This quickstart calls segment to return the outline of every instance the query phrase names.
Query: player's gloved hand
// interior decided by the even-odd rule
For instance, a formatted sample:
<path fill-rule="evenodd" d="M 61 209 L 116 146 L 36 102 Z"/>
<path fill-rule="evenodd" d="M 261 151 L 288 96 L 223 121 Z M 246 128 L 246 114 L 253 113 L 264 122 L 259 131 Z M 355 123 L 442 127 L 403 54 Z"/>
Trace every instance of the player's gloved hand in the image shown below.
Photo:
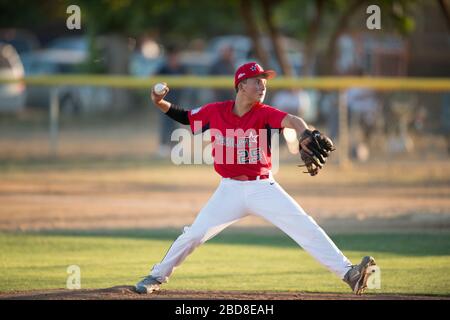
<path fill-rule="evenodd" d="M 322 169 L 325 163 L 331 152 L 335 150 L 333 143 L 330 138 L 324 135 L 317 130 L 313 130 L 306 129 L 302 134 L 299 140 L 299 150 L 301 158 L 304 163 L 303 165 L 298 165 L 301 167 L 306 167 L 307 171 L 304 173 L 308 173 L 312 176 L 317 175 L 320 169 Z"/>
<path fill-rule="evenodd" d="M 169 86 L 168 88 L 167 83 L 163 82 L 162 85 L 163 83 L 166 87 L 166 89 L 163 94 L 157 94 L 155 91 L 155 87 L 152 87 L 151 92 L 151 98 L 153 102 L 153 103 L 157 104 L 162 100 L 163 100 L 165 96 L 166 96 L 169 91 Z"/>

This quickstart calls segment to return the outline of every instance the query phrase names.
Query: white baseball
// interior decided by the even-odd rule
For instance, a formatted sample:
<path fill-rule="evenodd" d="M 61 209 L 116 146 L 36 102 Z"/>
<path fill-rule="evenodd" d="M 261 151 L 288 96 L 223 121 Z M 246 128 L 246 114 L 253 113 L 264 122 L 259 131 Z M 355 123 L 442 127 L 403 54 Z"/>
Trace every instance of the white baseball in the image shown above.
<path fill-rule="evenodd" d="M 162 95 L 166 93 L 167 87 L 165 84 L 161 83 L 157 83 L 154 87 L 154 92 L 158 95 Z"/>

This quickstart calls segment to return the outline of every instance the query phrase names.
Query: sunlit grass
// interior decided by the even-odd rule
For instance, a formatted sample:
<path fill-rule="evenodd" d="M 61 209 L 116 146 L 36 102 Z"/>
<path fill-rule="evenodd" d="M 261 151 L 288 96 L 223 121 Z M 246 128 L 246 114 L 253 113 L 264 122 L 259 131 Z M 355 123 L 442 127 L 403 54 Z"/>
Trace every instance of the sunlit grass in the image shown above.
<path fill-rule="evenodd" d="M 99 231 L 32 233 L 0 233 L 0 291 L 64 288 L 66 284 L 68 266 L 74 264 L 80 266 L 82 288 L 105 288 L 120 285 L 133 285 L 140 277 L 148 273 L 152 265 L 160 260 L 178 233 L 172 230 L 124 230 L 120 231 Z M 283 234 L 262 234 L 225 232 L 196 250 L 176 271 L 165 289 L 213 290 L 257 290 L 349 293 L 346 285 L 320 265 L 309 255 Z M 336 235 L 332 237 L 345 254 L 355 263 L 365 254 L 374 255 L 382 271 L 382 288 L 371 293 L 450 295 L 450 233 L 428 233 L 424 234 L 409 234 Z"/>

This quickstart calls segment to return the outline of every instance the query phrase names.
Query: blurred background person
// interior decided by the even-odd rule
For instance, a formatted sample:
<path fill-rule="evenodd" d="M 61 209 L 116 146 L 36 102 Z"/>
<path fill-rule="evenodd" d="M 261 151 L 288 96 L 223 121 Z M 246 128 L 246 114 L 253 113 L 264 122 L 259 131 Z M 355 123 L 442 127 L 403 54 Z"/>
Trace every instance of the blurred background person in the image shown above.
<path fill-rule="evenodd" d="M 376 122 L 379 115 L 380 104 L 376 92 L 370 88 L 365 88 L 355 87 L 347 90 L 347 99 L 350 130 L 354 133 L 350 134 L 354 141 L 351 141 L 352 147 L 352 155 L 357 159 L 361 161 L 367 161 L 370 153 L 369 149 L 376 126 Z M 356 75 L 360 76 L 364 76 L 363 69 L 356 70 Z"/>
<path fill-rule="evenodd" d="M 163 114 L 158 114 L 159 120 L 159 146 L 157 151 L 157 155 L 164 158 L 170 156 L 171 148 L 172 144 L 171 139 L 171 134 L 176 128 L 175 122 Z M 180 54 L 179 48 L 173 45 L 169 45 L 166 49 L 166 60 L 156 73 L 159 75 L 182 75 L 187 74 L 187 70 L 181 63 L 179 54 Z M 180 100 L 180 96 L 182 95 L 182 89 L 172 88 L 167 96 L 174 101 Z"/>
<path fill-rule="evenodd" d="M 226 45 L 221 48 L 218 59 L 212 64 L 210 71 L 210 75 L 217 76 L 234 75 L 235 63 L 234 59 L 233 46 Z M 233 99 L 234 95 L 234 91 L 227 89 L 215 89 L 214 92 L 214 97 L 216 101 L 223 101 Z"/>

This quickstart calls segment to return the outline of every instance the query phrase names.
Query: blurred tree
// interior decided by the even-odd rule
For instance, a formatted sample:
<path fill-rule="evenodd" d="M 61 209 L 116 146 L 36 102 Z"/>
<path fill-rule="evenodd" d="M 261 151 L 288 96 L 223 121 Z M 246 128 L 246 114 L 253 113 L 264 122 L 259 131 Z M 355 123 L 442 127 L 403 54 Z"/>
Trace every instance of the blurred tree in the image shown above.
<path fill-rule="evenodd" d="M 262 35 L 258 28 L 263 27 L 267 31 L 270 38 L 271 45 L 274 51 L 275 57 L 281 69 L 281 72 L 286 76 L 292 76 L 293 72 L 291 64 L 287 57 L 280 29 L 280 25 L 276 18 L 276 10 L 283 1 L 281 0 L 260 0 L 255 3 L 255 1 L 247 0 L 240 0 L 240 15 L 245 26 L 246 32 L 252 41 L 256 57 L 264 66 L 269 66 L 270 62 L 269 54 L 262 44 Z M 258 14 L 260 10 L 262 14 Z"/>
<path fill-rule="evenodd" d="M 337 42 L 339 38 L 346 30 L 352 17 L 357 11 L 357 10 L 367 3 L 363 0 L 354 0 L 350 2 L 342 0 L 337 0 L 333 3 L 331 3 L 332 9 L 342 13 L 338 17 L 336 25 L 334 31 L 331 35 L 328 45 L 327 50 L 327 62 L 326 66 L 329 73 L 334 74 L 336 73 L 337 47 Z"/>
<path fill-rule="evenodd" d="M 335 74 L 337 43 L 340 36 L 346 31 L 353 27 L 361 31 L 365 26 L 361 26 L 362 22 L 360 18 L 366 16 L 366 7 L 374 3 L 381 7 L 383 31 L 394 31 L 406 36 L 414 29 L 414 21 L 412 17 L 412 11 L 419 4 L 420 0 L 325 0 L 303 1 L 285 0 L 278 6 L 278 10 L 274 13 L 281 28 L 284 32 L 300 39 L 304 45 L 304 74 L 313 75 L 318 50 L 325 53 L 322 74 Z"/>
<path fill-rule="evenodd" d="M 113 74 L 127 74 L 129 69 L 130 55 L 136 44 L 136 37 L 146 34 L 153 34 L 161 44 L 176 44 L 180 47 L 184 46 L 192 39 L 198 36 L 205 38 L 220 32 L 229 32 L 234 29 L 238 30 L 240 25 L 234 16 L 237 11 L 238 1 L 231 1 L 213 2 L 205 0 L 192 1 L 180 0 L 150 1 L 116 0 L 78 0 L 77 3 L 80 7 L 86 23 L 91 45 L 91 67 L 96 65 L 93 61 L 98 60 L 98 55 L 96 41 L 101 41 L 107 72 Z M 128 104 L 126 91 L 116 89 L 114 102 L 121 107 Z M 66 0 L 66 3 L 73 2 L 72 0 Z"/>
<path fill-rule="evenodd" d="M 411 14 L 411 10 L 420 1 L 416 0 L 381 0 L 375 1 L 369 0 L 355 0 L 349 3 L 347 0 L 336 0 L 333 2 L 327 2 L 332 10 L 336 12 L 340 12 L 333 32 L 330 37 L 327 48 L 326 56 L 327 60 L 327 73 L 336 75 L 337 42 L 340 36 L 348 29 L 353 17 L 360 9 L 364 8 L 364 12 L 368 5 L 374 4 L 379 5 L 382 13 L 382 20 L 383 30 L 392 30 L 405 36 L 414 30 L 414 21 Z"/>
<path fill-rule="evenodd" d="M 304 67 L 304 73 L 309 76 L 313 74 L 314 58 L 316 51 L 316 43 L 322 21 L 325 4 L 325 0 L 314 0 L 314 13 L 307 27 L 307 33 L 305 41 L 305 45 L 304 56 L 305 60 Z"/>
<path fill-rule="evenodd" d="M 65 14 L 65 8 L 62 1 L 40 0 L 33 1 L 23 0 L 17 0 L 13 1 L 9 0 L 0 0 L 0 28 L 32 28 L 37 25 L 41 24 L 45 21 L 58 18 Z"/>
<path fill-rule="evenodd" d="M 254 6 L 252 1 L 244 0 L 240 0 L 240 14 L 244 23 L 248 35 L 252 41 L 256 57 L 264 66 L 269 66 L 269 58 L 268 54 L 264 48 L 261 39 L 261 35 L 258 29 L 258 27 L 254 17 Z"/>
<path fill-rule="evenodd" d="M 262 64 L 268 65 L 269 57 L 261 42 L 261 30 L 270 36 L 276 57 L 284 74 L 289 75 L 292 71 L 280 38 L 282 33 L 302 40 L 304 44 L 305 74 L 312 74 L 318 50 L 325 50 L 327 64 L 326 73 L 335 73 L 334 67 L 336 59 L 337 41 L 342 34 L 352 26 L 353 18 L 370 4 L 377 4 L 381 7 L 383 30 L 390 29 L 406 35 L 414 28 L 414 22 L 409 11 L 421 0 L 273 0 L 221 0 L 217 1 L 201 0 L 194 1 L 182 0 L 167 0 L 163 1 L 149 0 L 37 0 L 33 1 L 21 0 L 0 0 L 0 27 L 26 27 L 30 28 L 57 20 L 63 21 L 67 16 L 65 8 L 70 4 L 76 4 L 80 6 L 82 14 L 82 29 L 88 34 L 91 44 L 91 62 L 87 65 L 91 71 L 98 72 L 103 70 L 98 67 L 99 53 L 95 45 L 98 35 L 105 35 L 107 73 L 128 73 L 129 54 L 135 42 L 134 38 L 144 34 L 152 34 L 161 43 L 178 43 L 182 48 L 193 38 L 207 38 L 222 34 L 242 33 L 243 29 L 254 43 L 255 54 Z M 448 1 L 444 0 L 436 0 L 449 25 Z"/>
<path fill-rule="evenodd" d="M 274 52 L 282 71 L 285 76 L 292 76 L 293 74 L 292 66 L 291 65 L 286 54 L 286 51 L 283 44 L 282 37 L 280 33 L 279 29 L 274 20 L 274 7 L 282 1 L 279 0 L 261 0 L 261 3 L 263 11 L 263 16 L 267 26 L 269 33 Z"/>
<path fill-rule="evenodd" d="M 450 32 L 450 14 L 449 3 L 444 0 L 438 0 L 439 5 L 446 21 L 447 27 Z"/>
<path fill-rule="evenodd" d="M 136 37 L 148 33 L 155 35 L 162 44 L 176 43 L 181 47 L 186 45 L 190 40 L 196 37 L 204 38 L 222 33 L 238 32 L 242 28 L 242 24 L 235 17 L 239 3 L 237 0 L 212 2 L 205 0 L 192 1 L 180 0 L 149 1 L 115 0 L 99 0 L 95 1 L 85 0 L 77 0 L 86 18 L 88 31 L 91 36 L 106 35 L 110 40 L 106 41 L 113 53 L 109 58 L 111 65 L 110 72 L 119 73 L 126 72 L 125 67 L 127 60 L 126 52 L 130 44 L 128 37 Z M 73 1 L 67 0 L 67 4 Z"/>

